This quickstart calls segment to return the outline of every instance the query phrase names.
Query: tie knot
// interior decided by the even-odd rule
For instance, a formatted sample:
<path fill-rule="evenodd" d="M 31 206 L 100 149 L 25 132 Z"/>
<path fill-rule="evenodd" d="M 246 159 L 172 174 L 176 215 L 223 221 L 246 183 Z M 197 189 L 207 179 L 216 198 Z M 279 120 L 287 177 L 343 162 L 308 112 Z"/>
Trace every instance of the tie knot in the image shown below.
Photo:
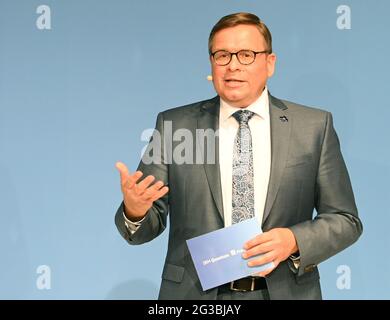
<path fill-rule="evenodd" d="M 239 110 L 234 113 L 233 116 L 239 123 L 239 124 L 248 125 L 248 121 L 251 119 L 254 114 L 254 112 L 247 110 Z"/>

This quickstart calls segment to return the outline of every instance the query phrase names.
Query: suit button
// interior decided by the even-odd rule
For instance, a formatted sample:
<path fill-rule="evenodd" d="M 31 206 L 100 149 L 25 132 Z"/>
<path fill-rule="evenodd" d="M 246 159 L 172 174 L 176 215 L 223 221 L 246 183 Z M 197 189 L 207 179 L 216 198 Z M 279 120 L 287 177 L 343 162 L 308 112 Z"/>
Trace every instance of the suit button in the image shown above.
<path fill-rule="evenodd" d="M 313 272 L 315 267 L 315 264 L 311 264 L 309 265 L 304 268 L 304 272 Z"/>

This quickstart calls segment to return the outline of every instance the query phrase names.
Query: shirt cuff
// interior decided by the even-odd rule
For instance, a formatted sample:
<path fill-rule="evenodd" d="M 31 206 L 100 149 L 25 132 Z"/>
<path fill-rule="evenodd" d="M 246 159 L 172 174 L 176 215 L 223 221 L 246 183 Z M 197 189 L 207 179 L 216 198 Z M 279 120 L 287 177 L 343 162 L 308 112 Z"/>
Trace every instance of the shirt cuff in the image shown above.
<path fill-rule="evenodd" d="M 300 266 L 300 255 L 298 251 L 297 253 L 289 256 L 289 258 L 292 262 L 295 269 L 298 270 Z"/>
<path fill-rule="evenodd" d="M 140 221 L 134 222 L 130 220 L 126 217 L 125 213 L 123 211 L 123 216 L 125 220 L 125 225 L 129 231 L 130 231 L 131 235 L 135 233 L 139 228 L 146 217 L 142 218 Z"/>

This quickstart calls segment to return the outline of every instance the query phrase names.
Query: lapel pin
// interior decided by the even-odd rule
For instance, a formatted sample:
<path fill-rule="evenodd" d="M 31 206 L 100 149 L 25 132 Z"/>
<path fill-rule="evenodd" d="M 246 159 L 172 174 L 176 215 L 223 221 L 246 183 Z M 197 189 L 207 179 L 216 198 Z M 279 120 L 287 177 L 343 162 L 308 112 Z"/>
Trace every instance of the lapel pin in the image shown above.
<path fill-rule="evenodd" d="M 283 122 L 288 122 L 288 118 L 284 115 L 282 116 L 280 116 L 279 119 Z"/>

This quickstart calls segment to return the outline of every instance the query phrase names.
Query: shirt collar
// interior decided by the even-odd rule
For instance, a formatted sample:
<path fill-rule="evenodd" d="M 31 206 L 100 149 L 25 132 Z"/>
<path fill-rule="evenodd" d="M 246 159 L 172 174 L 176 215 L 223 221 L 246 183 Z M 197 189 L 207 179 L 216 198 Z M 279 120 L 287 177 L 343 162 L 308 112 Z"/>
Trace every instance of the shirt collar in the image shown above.
<path fill-rule="evenodd" d="M 261 117 L 262 119 L 266 119 L 269 113 L 269 102 L 268 91 L 267 87 L 265 87 L 260 97 L 250 105 L 245 108 L 234 107 L 229 104 L 220 97 L 220 117 L 222 121 L 226 121 L 232 114 L 239 110 L 248 110 L 253 112 L 257 115 Z"/>

